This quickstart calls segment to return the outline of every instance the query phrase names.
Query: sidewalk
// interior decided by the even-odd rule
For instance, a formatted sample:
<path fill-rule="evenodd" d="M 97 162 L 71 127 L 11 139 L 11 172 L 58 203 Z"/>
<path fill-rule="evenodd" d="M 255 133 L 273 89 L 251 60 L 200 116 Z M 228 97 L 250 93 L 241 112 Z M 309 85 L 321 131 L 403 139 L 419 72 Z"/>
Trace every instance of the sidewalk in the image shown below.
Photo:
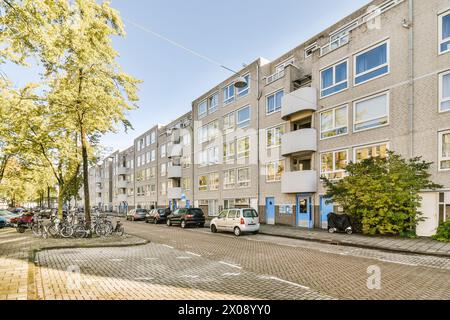
<path fill-rule="evenodd" d="M 412 239 L 395 237 L 379 236 L 366 236 L 355 234 L 351 235 L 343 234 L 331 234 L 324 230 L 313 230 L 284 226 L 261 225 L 260 234 L 311 241 L 319 242 L 337 245 L 357 247 L 395 252 L 413 254 L 419 254 L 424 255 L 446 257 L 450 258 L 450 243 L 439 242 L 428 238 L 424 238 Z"/>

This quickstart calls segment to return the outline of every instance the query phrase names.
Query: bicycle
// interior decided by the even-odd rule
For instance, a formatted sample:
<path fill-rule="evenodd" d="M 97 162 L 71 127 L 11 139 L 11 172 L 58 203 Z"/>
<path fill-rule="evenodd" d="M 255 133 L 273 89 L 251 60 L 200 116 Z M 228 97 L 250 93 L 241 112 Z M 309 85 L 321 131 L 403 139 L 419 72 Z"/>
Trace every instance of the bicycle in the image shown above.
<path fill-rule="evenodd" d="M 57 237 L 60 236 L 64 238 L 70 238 L 73 234 L 74 230 L 72 226 L 68 223 L 68 221 L 63 219 L 62 221 L 56 216 L 52 216 L 50 224 L 47 229 L 49 234 L 53 237 Z"/>
<path fill-rule="evenodd" d="M 44 225 L 43 220 L 41 216 L 36 216 L 36 220 L 35 218 L 31 228 L 34 235 L 38 237 L 43 237 L 41 238 L 47 239 L 48 237 L 48 231 L 46 226 Z"/>

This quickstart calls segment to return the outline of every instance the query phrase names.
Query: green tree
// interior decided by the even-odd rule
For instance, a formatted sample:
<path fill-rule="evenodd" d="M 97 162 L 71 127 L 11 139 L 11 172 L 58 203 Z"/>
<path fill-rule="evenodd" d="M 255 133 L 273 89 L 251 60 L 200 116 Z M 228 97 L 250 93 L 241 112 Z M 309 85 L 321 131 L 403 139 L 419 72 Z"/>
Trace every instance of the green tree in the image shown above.
<path fill-rule="evenodd" d="M 407 235 L 415 234 L 416 226 L 421 219 L 421 214 L 418 210 L 421 201 L 420 192 L 424 190 L 440 188 L 430 180 L 429 168 L 433 164 L 423 161 L 420 157 L 408 160 L 390 151 L 387 158 L 370 158 L 357 163 L 351 163 L 346 167 L 347 175 L 342 180 L 334 181 L 321 177 L 327 189 L 327 197 L 332 198 L 334 202 L 340 204 L 350 216 L 357 231 L 372 235 L 378 234 Z"/>

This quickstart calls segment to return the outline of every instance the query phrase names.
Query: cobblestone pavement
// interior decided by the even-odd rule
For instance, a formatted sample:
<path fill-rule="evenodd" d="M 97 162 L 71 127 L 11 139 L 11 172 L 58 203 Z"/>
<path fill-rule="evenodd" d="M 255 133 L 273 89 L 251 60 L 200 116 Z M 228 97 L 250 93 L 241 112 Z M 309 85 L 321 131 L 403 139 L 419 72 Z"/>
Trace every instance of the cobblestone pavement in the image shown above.
<path fill-rule="evenodd" d="M 18 300 L 33 299 L 37 296 L 35 278 L 35 268 L 32 259 L 34 250 L 38 250 L 53 247 L 95 246 L 100 246 L 131 245 L 145 243 L 142 239 L 131 236 L 127 236 L 120 238 L 115 237 L 100 239 L 70 239 L 66 240 L 60 239 L 49 239 L 45 240 L 34 237 L 30 231 L 23 234 L 16 233 L 16 229 L 6 228 L 0 230 L 0 300 Z"/>
<path fill-rule="evenodd" d="M 191 229 L 183 230 L 177 227 L 169 228 L 163 225 L 157 226 L 131 222 L 126 224 L 127 232 L 160 244 L 171 246 L 178 250 L 196 253 L 212 261 L 221 261 L 240 266 L 243 270 L 261 275 L 268 275 L 307 287 L 334 298 L 343 299 L 450 299 L 450 276 L 449 259 L 445 258 L 391 253 L 373 250 L 330 245 L 298 240 L 262 235 L 237 238 L 230 234 L 212 234 L 206 229 Z M 371 290 L 367 289 L 368 267 L 377 266 L 381 269 L 381 290 Z M 257 291 L 259 287 L 255 286 L 253 290 Z"/>

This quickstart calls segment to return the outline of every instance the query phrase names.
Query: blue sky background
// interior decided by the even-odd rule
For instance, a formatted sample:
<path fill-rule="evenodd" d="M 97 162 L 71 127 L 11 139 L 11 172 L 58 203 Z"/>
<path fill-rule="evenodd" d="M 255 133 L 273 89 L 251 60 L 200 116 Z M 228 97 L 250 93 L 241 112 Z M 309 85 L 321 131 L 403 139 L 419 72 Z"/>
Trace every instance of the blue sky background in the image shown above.
<path fill-rule="evenodd" d="M 112 6 L 120 11 L 123 17 L 176 41 L 235 70 L 239 70 L 243 63 L 250 63 L 260 56 L 272 60 L 298 45 L 367 3 L 370 0 L 240 0 L 112 0 Z M 125 22 L 127 35 L 126 39 L 115 39 L 114 44 L 120 55 L 120 62 L 126 72 L 144 81 L 140 88 L 140 109 L 130 112 L 129 117 L 135 130 L 128 133 L 109 134 L 103 138 L 102 144 L 112 150 L 127 148 L 133 144 L 133 139 L 156 124 L 165 124 L 182 114 L 190 110 L 191 102 L 208 90 L 230 76 L 229 72 L 188 53 Z M 25 70 L 12 65 L 0 66 L 4 72 L 20 86 L 37 78 L 30 69 Z"/>

